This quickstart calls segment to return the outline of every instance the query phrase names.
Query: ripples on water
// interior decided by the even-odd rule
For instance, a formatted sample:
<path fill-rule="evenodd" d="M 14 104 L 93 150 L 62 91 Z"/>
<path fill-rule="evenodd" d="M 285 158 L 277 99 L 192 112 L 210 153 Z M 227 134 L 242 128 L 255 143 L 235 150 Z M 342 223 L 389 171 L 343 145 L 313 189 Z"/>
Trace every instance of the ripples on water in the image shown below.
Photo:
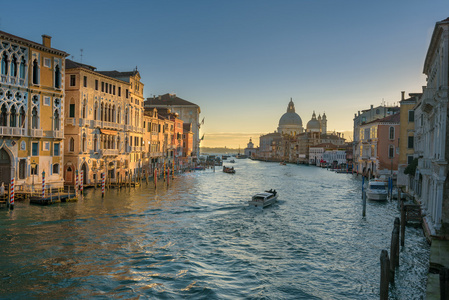
<path fill-rule="evenodd" d="M 235 165 L 236 175 L 223 173 L 220 168 L 180 175 L 168 189 L 160 185 L 156 192 L 151 186 L 133 189 L 111 190 L 103 200 L 100 190 L 88 190 L 86 196 L 78 202 L 42 207 L 18 202 L 14 211 L 0 210 L 0 298 L 71 298 L 224 299 L 379 299 L 380 251 L 389 247 L 394 218 L 399 216 L 395 202 L 387 203 L 367 202 L 367 218 L 361 218 L 361 182 L 349 174 L 338 174 L 319 168 L 293 165 L 281 166 L 277 164 L 238 159 Z M 429 248 L 420 229 L 407 228 L 405 245 L 400 254 L 400 267 L 395 285 L 390 292 L 391 299 L 424 299 L 428 264 Z M 263 210 L 248 207 L 247 202 L 252 194 L 274 187 L 280 194 L 278 203 Z"/>

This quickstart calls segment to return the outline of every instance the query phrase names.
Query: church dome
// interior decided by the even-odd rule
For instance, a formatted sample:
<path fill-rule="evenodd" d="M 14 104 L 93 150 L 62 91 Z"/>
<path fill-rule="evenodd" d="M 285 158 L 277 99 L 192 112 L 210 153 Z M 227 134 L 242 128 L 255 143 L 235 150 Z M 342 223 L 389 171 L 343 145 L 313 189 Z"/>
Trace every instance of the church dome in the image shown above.
<path fill-rule="evenodd" d="M 292 100 L 291 100 L 288 106 L 287 113 L 283 114 L 279 121 L 279 126 L 286 126 L 291 125 L 298 126 L 302 127 L 302 121 L 300 117 L 295 111 L 294 105 Z"/>
<path fill-rule="evenodd" d="M 307 124 L 307 130 L 310 131 L 320 131 L 320 123 L 316 118 L 315 111 L 312 116 L 312 118 Z"/>

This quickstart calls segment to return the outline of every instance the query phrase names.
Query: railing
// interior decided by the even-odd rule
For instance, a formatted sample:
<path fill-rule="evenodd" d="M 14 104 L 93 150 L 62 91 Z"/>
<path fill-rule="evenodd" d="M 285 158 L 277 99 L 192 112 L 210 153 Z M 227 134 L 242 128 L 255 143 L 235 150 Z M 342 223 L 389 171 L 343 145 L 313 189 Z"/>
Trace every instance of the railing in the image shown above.
<path fill-rule="evenodd" d="M 66 118 L 65 121 L 65 125 L 68 125 L 75 126 L 75 119 L 73 118 Z"/>
<path fill-rule="evenodd" d="M 0 82 L 6 84 L 14 85 L 25 86 L 26 82 L 25 79 L 24 79 L 17 77 L 13 77 L 5 75 L 0 75 Z"/>
<path fill-rule="evenodd" d="M 30 136 L 33 137 L 43 137 L 43 130 L 41 129 L 30 129 Z"/>
<path fill-rule="evenodd" d="M 5 136 L 26 136 L 27 130 L 24 128 L 20 128 L 10 127 L 0 126 L 0 135 Z"/>
<path fill-rule="evenodd" d="M 64 135 L 63 131 L 60 130 L 56 131 L 57 130 L 53 131 L 53 137 L 56 138 L 61 139 L 65 136 Z"/>
<path fill-rule="evenodd" d="M 125 125 L 125 131 L 131 131 L 132 130 L 132 126 L 130 125 Z"/>
<path fill-rule="evenodd" d="M 90 121 L 85 119 L 80 118 L 79 121 L 79 126 L 82 127 L 86 126 L 87 128 L 90 124 Z"/>
<path fill-rule="evenodd" d="M 102 125 L 102 121 L 98 120 L 93 120 L 93 127 L 100 127 L 101 129 Z"/>
<path fill-rule="evenodd" d="M 104 156 L 117 156 L 118 154 L 118 149 L 101 149 L 100 152 L 101 155 Z"/>

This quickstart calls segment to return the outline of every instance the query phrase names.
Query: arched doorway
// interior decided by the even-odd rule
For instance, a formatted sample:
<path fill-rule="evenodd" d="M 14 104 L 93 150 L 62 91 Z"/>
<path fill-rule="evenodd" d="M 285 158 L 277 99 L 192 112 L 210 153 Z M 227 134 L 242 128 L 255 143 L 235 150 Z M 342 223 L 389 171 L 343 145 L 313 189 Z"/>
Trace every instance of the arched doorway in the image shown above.
<path fill-rule="evenodd" d="M 0 149 L 0 185 L 2 182 L 6 185 L 10 183 L 11 179 L 11 162 L 9 154 L 4 149 Z"/>
<path fill-rule="evenodd" d="M 68 166 L 66 169 L 65 176 L 65 182 L 69 184 L 73 184 L 73 170 L 72 166 Z"/>
<path fill-rule="evenodd" d="M 88 181 L 87 179 L 88 177 L 87 168 L 88 170 L 87 165 L 86 163 L 83 163 L 81 169 L 83 173 L 83 185 L 86 185 Z"/>

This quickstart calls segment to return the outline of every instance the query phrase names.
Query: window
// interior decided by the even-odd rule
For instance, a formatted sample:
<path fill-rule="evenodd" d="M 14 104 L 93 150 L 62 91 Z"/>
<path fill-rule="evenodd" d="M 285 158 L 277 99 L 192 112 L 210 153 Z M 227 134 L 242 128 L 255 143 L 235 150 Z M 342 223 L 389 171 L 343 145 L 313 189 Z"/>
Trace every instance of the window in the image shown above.
<path fill-rule="evenodd" d="M 39 142 L 32 142 L 32 156 L 38 156 L 39 154 Z"/>
<path fill-rule="evenodd" d="M 25 179 L 26 177 L 26 159 L 20 159 L 19 162 L 19 179 Z"/>
<path fill-rule="evenodd" d="M 121 87 L 118 87 L 118 95 L 120 98 L 121 94 Z"/>
<path fill-rule="evenodd" d="M 54 143 L 54 156 L 60 156 L 60 143 Z"/>
<path fill-rule="evenodd" d="M 69 141 L 69 152 L 74 152 L 74 146 L 75 142 L 73 137 L 71 137 Z"/>
<path fill-rule="evenodd" d="M 69 109 L 69 118 L 74 118 L 75 116 L 75 104 L 71 103 L 73 104 L 70 104 Z"/>
<path fill-rule="evenodd" d="M 15 55 L 14 55 L 11 60 L 11 71 L 10 75 L 14 77 L 17 77 L 17 59 Z"/>
<path fill-rule="evenodd" d="M 44 58 L 44 59 L 43 63 L 44 67 L 51 68 L 51 59 L 49 58 Z"/>
<path fill-rule="evenodd" d="M 55 88 L 59 89 L 60 87 L 61 89 L 61 72 L 59 67 L 58 64 L 55 68 Z"/>
<path fill-rule="evenodd" d="M 34 107 L 32 111 L 32 129 L 38 129 L 38 122 L 39 124 L 38 117 L 38 112 L 36 107 Z"/>
<path fill-rule="evenodd" d="M 87 87 L 87 76 L 84 76 L 83 79 L 83 86 L 86 87 Z"/>
<path fill-rule="evenodd" d="M 413 161 L 414 157 L 410 155 L 410 156 L 407 157 L 407 164 L 411 164 Z"/>
<path fill-rule="evenodd" d="M 125 92 L 125 97 L 128 98 L 129 98 L 129 92 L 127 88 Z"/>
<path fill-rule="evenodd" d="M 95 90 L 98 90 L 99 87 L 98 84 L 99 83 L 98 80 L 95 80 Z"/>
<path fill-rule="evenodd" d="M 44 103 L 42 103 L 46 106 L 50 106 L 51 98 L 47 96 L 44 96 Z"/>
<path fill-rule="evenodd" d="M 70 75 L 70 86 L 75 86 L 76 84 L 76 75 Z"/>
<path fill-rule="evenodd" d="M 113 89 L 113 95 L 117 94 L 116 93 L 116 87 L 114 84 Z"/>
<path fill-rule="evenodd" d="M 6 52 L 7 51 L 5 51 L 2 56 L 1 61 L 1 74 L 3 75 L 7 75 L 8 69 L 8 58 Z"/>
<path fill-rule="evenodd" d="M 43 142 L 43 150 L 45 151 L 49 151 L 50 149 L 50 142 Z"/>
<path fill-rule="evenodd" d="M 395 146 L 391 145 L 389 147 L 389 158 L 393 158 L 394 156 L 394 147 Z"/>
<path fill-rule="evenodd" d="M 34 59 L 33 64 L 32 79 L 33 84 L 37 85 L 38 83 L 39 85 L 39 67 L 37 59 Z"/>
<path fill-rule="evenodd" d="M 413 149 L 414 145 L 414 136 L 408 136 L 408 149 Z"/>
<path fill-rule="evenodd" d="M 36 163 L 33 167 L 33 163 L 31 166 L 31 175 L 38 175 L 38 166 Z"/>
<path fill-rule="evenodd" d="M 390 127 L 389 130 L 389 138 L 390 140 L 394 140 L 395 136 L 395 131 L 394 127 Z"/>
<path fill-rule="evenodd" d="M 410 122 L 414 122 L 414 110 L 409 110 L 408 113 L 408 121 Z"/>
<path fill-rule="evenodd" d="M 104 82 L 101 82 L 101 92 L 104 92 Z"/>
<path fill-rule="evenodd" d="M 52 169 L 52 173 L 55 174 L 59 174 L 59 168 L 60 170 L 59 165 L 60 164 L 54 164 Z"/>

